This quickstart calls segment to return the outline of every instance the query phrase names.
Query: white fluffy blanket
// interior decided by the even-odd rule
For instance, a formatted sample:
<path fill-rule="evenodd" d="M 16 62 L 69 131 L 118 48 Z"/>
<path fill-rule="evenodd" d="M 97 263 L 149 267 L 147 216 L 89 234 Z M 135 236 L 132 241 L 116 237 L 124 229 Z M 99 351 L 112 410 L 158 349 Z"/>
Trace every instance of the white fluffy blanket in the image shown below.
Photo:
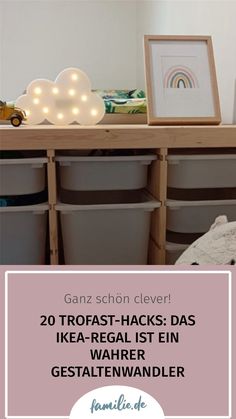
<path fill-rule="evenodd" d="M 219 216 L 208 232 L 201 237 L 189 246 L 179 258 L 176 262 L 177 265 L 182 264 L 230 264 L 234 260 L 236 264 L 236 222 L 227 222 L 227 216 Z"/>

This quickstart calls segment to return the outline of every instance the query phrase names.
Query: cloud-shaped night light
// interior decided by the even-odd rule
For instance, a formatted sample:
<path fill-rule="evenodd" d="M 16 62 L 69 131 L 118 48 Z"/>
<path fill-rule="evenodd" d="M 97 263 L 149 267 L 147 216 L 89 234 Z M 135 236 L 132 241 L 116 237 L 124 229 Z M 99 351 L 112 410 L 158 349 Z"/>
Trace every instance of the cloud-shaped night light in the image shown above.
<path fill-rule="evenodd" d="M 104 102 L 101 97 L 91 91 L 91 84 L 89 79 L 85 73 L 76 68 L 69 68 L 64 70 L 59 74 L 54 82 L 44 79 L 38 79 L 31 82 L 27 87 L 26 94 L 19 97 L 16 101 L 16 106 L 25 110 L 27 117 L 26 124 L 37 124 L 42 123 L 45 119 L 50 122 L 56 125 L 67 125 L 76 122 L 82 125 L 93 125 L 99 122 L 103 117 L 105 113 L 105 107 Z"/>

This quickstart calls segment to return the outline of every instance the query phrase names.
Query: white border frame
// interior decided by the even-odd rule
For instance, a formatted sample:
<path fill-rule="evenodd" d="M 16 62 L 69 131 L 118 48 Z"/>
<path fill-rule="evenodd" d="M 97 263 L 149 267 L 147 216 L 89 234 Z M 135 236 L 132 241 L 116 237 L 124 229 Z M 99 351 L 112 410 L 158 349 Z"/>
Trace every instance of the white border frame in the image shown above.
<path fill-rule="evenodd" d="M 165 416 L 165 419 L 232 419 L 232 271 L 206 271 L 202 270 L 192 271 L 184 271 L 178 270 L 171 271 L 167 270 L 163 271 L 150 271 L 122 270 L 118 271 L 106 270 L 90 270 L 52 271 L 43 270 L 39 271 L 31 271 L 6 271 L 5 274 L 5 419 L 70 419 L 69 416 L 9 416 L 8 413 L 8 278 L 10 274 L 84 274 L 163 274 L 224 274 L 228 275 L 228 295 L 229 299 L 228 310 L 228 334 L 229 338 L 228 343 L 228 384 L 229 388 L 228 401 L 228 416 Z"/>

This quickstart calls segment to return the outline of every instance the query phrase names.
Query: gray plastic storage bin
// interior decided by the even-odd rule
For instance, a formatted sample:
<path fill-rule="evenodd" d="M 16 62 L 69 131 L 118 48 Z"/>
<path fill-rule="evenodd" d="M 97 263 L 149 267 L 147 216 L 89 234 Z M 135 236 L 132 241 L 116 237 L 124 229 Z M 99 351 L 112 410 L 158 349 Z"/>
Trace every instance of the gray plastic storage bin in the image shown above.
<path fill-rule="evenodd" d="M 78 156 L 74 157 L 70 156 L 59 156 L 55 158 L 59 165 L 59 175 L 61 188 L 68 190 L 86 191 L 105 190 L 117 190 L 140 189 L 145 187 L 147 183 L 147 170 L 152 161 L 157 159 L 157 155 L 146 155 L 140 156 L 135 156 Z"/>
<path fill-rule="evenodd" d="M 166 242 L 165 248 L 166 252 L 166 265 L 174 265 L 176 261 L 186 249 L 187 249 L 189 245 L 187 244 L 182 244 L 176 243 Z"/>
<path fill-rule="evenodd" d="M 0 196 L 32 194 L 40 192 L 45 189 L 45 178 L 47 158 L 20 158 L 18 159 L 0 159 Z"/>
<path fill-rule="evenodd" d="M 150 223 L 150 217 L 153 210 L 160 207 L 160 203 L 152 199 L 149 195 L 143 194 L 141 203 L 123 203 L 87 205 L 78 205 L 58 204 L 56 207 L 60 214 L 63 240 L 65 263 L 68 264 L 128 264 L 147 264 Z"/>
<path fill-rule="evenodd" d="M 48 205 L 44 204 L 38 204 L 38 205 L 15 207 L 0 207 L 0 241 L 1 245 L 0 252 L 0 264 L 8 265 L 21 264 L 29 265 L 34 264 L 45 264 L 45 248 L 47 224 L 47 215 Z"/>
<path fill-rule="evenodd" d="M 225 215 L 228 217 L 228 221 L 236 221 L 236 200 L 223 200 L 201 201 L 187 201 L 167 200 L 166 204 L 167 206 L 167 230 L 183 233 L 203 233 L 209 230 L 209 229 L 219 215 Z"/>
<path fill-rule="evenodd" d="M 236 154 L 210 154 L 206 155 L 167 155 L 168 165 L 168 187 L 175 188 L 227 188 L 236 187 Z"/>

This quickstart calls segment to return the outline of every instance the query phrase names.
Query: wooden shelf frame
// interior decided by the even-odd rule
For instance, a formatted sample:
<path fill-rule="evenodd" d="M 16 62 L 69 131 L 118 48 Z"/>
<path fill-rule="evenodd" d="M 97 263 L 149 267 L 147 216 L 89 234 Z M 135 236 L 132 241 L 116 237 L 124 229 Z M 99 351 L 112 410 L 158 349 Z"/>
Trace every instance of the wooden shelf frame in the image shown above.
<path fill-rule="evenodd" d="M 161 202 L 161 207 L 153 212 L 150 237 L 149 264 L 165 264 L 166 221 L 167 175 L 167 157 L 169 149 L 194 148 L 215 148 L 219 149 L 236 148 L 236 125 L 202 126 L 159 126 L 137 125 L 101 125 L 84 127 L 75 125 L 62 127 L 48 126 L 22 126 L 18 128 L 4 125 L 0 127 L 0 150 L 44 150 L 49 158 L 47 167 L 48 177 L 49 221 L 50 255 L 51 264 L 58 264 L 58 233 L 57 214 L 55 208 L 57 198 L 55 153 L 59 150 L 110 149 L 152 149 L 158 156 L 158 160 L 152 164 L 149 175 L 148 190 L 153 196 Z"/>
<path fill-rule="evenodd" d="M 3 126 L 0 126 L 0 141 L 2 150 L 19 150 L 23 149 L 34 150 L 45 150 L 50 149 L 54 150 L 67 149 L 107 149 L 112 148 L 116 149 L 123 148 L 165 148 L 220 147 L 236 147 L 236 125 L 202 126 L 159 126 L 137 125 L 114 125 L 78 126 L 74 125 L 63 127 L 47 126 L 43 125 L 39 126 L 21 126 L 17 129 L 11 126 Z"/>

